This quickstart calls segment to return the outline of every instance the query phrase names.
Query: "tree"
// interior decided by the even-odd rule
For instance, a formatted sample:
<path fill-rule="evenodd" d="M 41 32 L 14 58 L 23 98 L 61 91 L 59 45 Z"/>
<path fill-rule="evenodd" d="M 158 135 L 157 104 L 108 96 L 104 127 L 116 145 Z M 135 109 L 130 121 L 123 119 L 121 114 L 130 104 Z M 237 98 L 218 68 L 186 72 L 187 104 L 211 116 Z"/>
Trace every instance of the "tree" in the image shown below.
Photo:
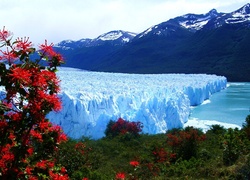
<path fill-rule="evenodd" d="M 51 110 L 58 111 L 61 109 L 61 103 L 57 95 L 59 91 L 59 81 L 55 73 L 58 67 L 63 61 L 62 56 L 54 51 L 51 44 L 45 43 L 39 46 L 39 50 L 37 52 L 28 38 L 18 38 L 12 43 L 12 33 L 4 28 L 0 32 L 1 51 L 0 60 L 0 87 L 4 89 L 5 95 L 0 101 L 0 179 L 68 179 L 65 168 L 59 165 L 54 158 L 59 144 L 67 139 L 66 135 L 62 132 L 61 128 L 50 123 L 46 116 Z M 45 60 L 49 66 L 41 66 L 40 62 Z M 30 57 L 38 57 L 36 60 Z"/>

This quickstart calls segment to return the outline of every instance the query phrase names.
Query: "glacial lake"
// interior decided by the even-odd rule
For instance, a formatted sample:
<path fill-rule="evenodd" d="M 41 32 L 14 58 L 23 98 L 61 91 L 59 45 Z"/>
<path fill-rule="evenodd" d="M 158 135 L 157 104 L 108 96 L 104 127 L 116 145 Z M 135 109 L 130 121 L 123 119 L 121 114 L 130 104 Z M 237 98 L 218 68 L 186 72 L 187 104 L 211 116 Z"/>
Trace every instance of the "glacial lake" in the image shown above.
<path fill-rule="evenodd" d="M 189 124 L 199 123 L 203 121 L 203 123 L 206 122 L 205 124 L 216 124 L 211 122 L 217 121 L 222 124 L 226 123 L 229 124 L 233 124 L 237 125 L 241 127 L 244 122 L 246 118 L 250 113 L 250 82 L 244 83 L 233 83 L 229 82 L 228 87 L 220 92 L 216 93 L 211 96 L 209 100 L 207 100 L 202 104 L 198 106 L 192 108 L 191 113 L 189 119 L 191 120 Z M 191 123 L 192 119 L 195 122 Z"/>

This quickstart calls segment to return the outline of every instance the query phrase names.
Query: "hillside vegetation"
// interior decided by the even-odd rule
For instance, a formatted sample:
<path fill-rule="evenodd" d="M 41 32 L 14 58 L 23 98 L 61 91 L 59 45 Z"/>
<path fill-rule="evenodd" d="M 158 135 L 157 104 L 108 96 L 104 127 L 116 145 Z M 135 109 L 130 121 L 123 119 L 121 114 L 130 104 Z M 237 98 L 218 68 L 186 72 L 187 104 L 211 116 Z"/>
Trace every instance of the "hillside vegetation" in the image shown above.
<path fill-rule="evenodd" d="M 106 133 L 106 137 L 98 140 L 92 140 L 88 138 L 83 138 L 80 140 L 71 140 L 60 146 L 60 154 L 57 159 L 59 163 L 65 166 L 71 179 L 92 179 L 96 180 L 100 179 L 153 179 L 157 180 L 174 179 L 250 179 L 250 116 L 249 114 L 241 130 L 237 129 L 225 129 L 219 125 L 213 125 L 210 130 L 205 133 L 198 129 L 192 127 L 188 127 L 184 129 L 174 129 L 163 134 L 152 135 L 144 134 L 140 134 L 141 124 L 134 124 L 120 119 L 116 122 L 111 121 L 107 127 Z"/>
<path fill-rule="evenodd" d="M 111 54 L 102 60 L 102 63 L 96 64 L 92 70 L 117 72 L 138 73 L 204 73 L 222 75 L 227 77 L 229 81 L 250 81 L 250 77 L 248 75 L 250 64 L 249 58 L 250 56 L 249 46 L 250 38 L 250 32 L 248 28 L 241 28 L 231 25 L 226 25 L 222 27 L 212 30 L 197 31 L 196 33 L 180 32 L 176 35 L 166 36 L 168 37 L 157 36 L 149 37 L 140 39 L 129 44 L 125 47 Z M 182 37 L 178 35 L 182 33 Z M 237 66 L 237 72 L 235 69 Z"/>

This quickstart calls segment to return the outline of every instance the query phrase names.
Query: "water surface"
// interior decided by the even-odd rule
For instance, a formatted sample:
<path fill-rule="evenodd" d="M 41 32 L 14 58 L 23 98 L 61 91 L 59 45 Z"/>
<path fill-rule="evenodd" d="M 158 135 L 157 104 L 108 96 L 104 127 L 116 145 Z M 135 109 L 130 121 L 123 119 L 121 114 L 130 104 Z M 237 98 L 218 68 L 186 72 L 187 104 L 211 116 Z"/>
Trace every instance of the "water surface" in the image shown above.
<path fill-rule="evenodd" d="M 201 105 L 193 108 L 191 112 L 190 119 L 190 120 L 195 119 L 199 121 L 200 120 L 214 120 L 223 123 L 235 124 L 242 127 L 242 123 L 245 122 L 246 116 L 250 114 L 250 83 L 248 82 L 246 83 L 228 83 L 228 85 L 227 89 L 223 90 L 220 92 L 213 94 L 208 101 L 206 101 Z"/>

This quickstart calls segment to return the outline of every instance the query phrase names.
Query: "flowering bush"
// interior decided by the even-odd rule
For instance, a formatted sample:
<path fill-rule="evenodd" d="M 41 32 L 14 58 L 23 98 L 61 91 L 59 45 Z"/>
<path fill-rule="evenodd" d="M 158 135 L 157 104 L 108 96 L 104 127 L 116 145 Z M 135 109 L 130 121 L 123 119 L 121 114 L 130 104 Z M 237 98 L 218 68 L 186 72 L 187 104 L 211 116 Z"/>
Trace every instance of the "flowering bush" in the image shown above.
<path fill-rule="evenodd" d="M 164 163 L 172 161 L 176 159 L 176 155 L 175 153 L 171 153 L 167 152 L 164 148 L 155 148 L 154 152 L 153 150 L 154 159 L 155 163 Z"/>
<path fill-rule="evenodd" d="M 116 122 L 112 121 L 111 120 L 107 126 L 107 129 L 105 131 L 106 136 L 109 136 L 114 137 L 118 135 L 130 134 L 136 136 L 138 136 L 140 132 L 141 132 L 143 127 L 141 122 L 130 122 L 125 120 L 121 118 L 119 118 Z"/>
<path fill-rule="evenodd" d="M 45 116 L 52 110 L 57 111 L 61 110 L 61 103 L 57 95 L 59 91 L 59 81 L 56 76 L 55 72 L 57 67 L 63 62 L 61 55 L 56 53 L 52 48 L 53 44 L 48 44 L 46 40 L 39 48 L 37 52 L 28 38 L 19 38 L 12 42 L 12 33 L 3 28 L 0 32 L 1 53 L 0 56 L 0 86 L 4 88 L 5 95 L 0 101 L 0 179 L 68 179 L 65 168 L 56 164 L 55 153 L 57 153 L 58 146 L 62 141 L 66 141 L 67 138 L 59 126 L 53 126 Z M 42 60 L 48 62 L 47 68 L 39 65 Z M 35 57 L 35 53 L 38 53 L 38 59 L 31 59 L 31 56 Z"/>
<path fill-rule="evenodd" d="M 188 127 L 184 130 L 180 131 L 174 131 L 171 133 L 167 133 L 167 142 L 172 148 L 172 150 L 175 155 L 175 152 L 178 159 L 180 157 L 187 160 L 191 158 L 192 157 L 197 155 L 198 148 L 198 144 L 206 139 L 206 136 L 200 131 L 199 130 L 192 127 Z"/>

